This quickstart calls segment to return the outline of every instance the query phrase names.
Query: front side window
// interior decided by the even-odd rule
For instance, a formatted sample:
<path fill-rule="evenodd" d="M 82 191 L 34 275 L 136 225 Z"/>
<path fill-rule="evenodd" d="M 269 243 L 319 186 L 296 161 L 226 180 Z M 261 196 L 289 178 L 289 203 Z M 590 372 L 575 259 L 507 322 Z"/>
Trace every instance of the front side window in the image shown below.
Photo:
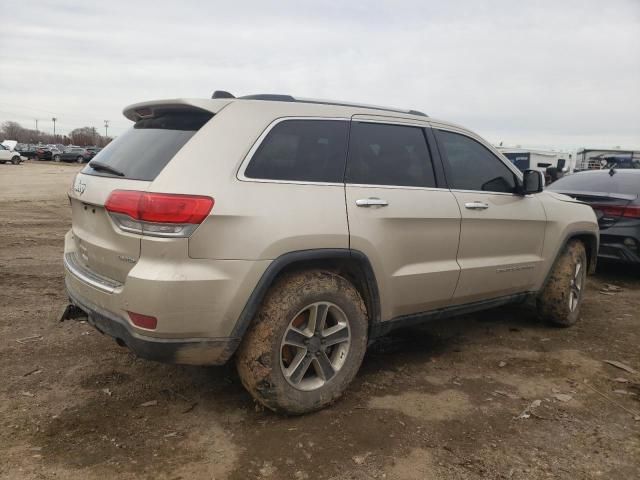
<path fill-rule="evenodd" d="M 514 193 L 516 188 L 516 176 L 503 162 L 480 143 L 464 135 L 435 129 L 441 147 L 444 149 L 445 164 L 448 183 L 451 189 L 510 193 Z"/>
<path fill-rule="evenodd" d="M 436 187 L 432 163 L 423 130 L 419 127 L 359 122 L 353 122 L 351 130 L 346 181 L 353 184 L 428 187 Z"/>
<path fill-rule="evenodd" d="M 342 183 L 343 179 L 347 145 L 349 122 L 340 120 L 311 120 L 294 119 L 283 121 L 274 126 L 254 154 L 244 173 L 245 177 L 258 179 Z"/>

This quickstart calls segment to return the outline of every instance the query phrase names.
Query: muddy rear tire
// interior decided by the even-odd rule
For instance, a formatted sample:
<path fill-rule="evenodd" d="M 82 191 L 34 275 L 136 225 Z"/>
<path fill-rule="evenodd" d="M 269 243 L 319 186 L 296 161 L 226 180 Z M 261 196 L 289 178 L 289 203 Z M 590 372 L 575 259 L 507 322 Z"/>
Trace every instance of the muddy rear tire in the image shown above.
<path fill-rule="evenodd" d="M 237 370 L 244 386 L 259 403 L 276 412 L 297 415 L 319 410 L 338 399 L 355 376 L 360 366 L 366 350 L 368 325 L 365 306 L 358 292 L 348 280 L 333 273 L 314 270 L 282 275 L 275 283 L 266 296 L 249 330 L 243 340 L 236 357 Z"/>
<path fill-rule="evenodd" d="M 566 245 L 560 257 L 554 266 L 550 278 L 542 293 L 537 300 L 538 315 L 544 320 L 556 326 L 567 327 L 576 323 L 578 319 L 586 285 L 587 263 L 587 258 L 584 244 L 576 239 Z"/>

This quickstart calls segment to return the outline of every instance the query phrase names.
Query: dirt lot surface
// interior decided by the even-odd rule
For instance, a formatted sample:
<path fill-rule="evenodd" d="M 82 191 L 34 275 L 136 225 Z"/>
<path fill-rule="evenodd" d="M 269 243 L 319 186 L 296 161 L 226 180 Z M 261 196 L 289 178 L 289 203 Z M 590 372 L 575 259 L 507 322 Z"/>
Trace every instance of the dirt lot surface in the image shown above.
<path fill-rule="evenodd" d="M 64 305 L 62 254 L 63 236 L 71 223 L 66 193 L 78 166 L 28 162 L 20 166 L 0 165 L 0 474 L 1 479 L 101 479 L 105 478 L 194 479 L 437 479 L 640 478 L 640 416 L 640 373 L 627 372 L 602 361 L 616 360 L 640 372 L 640 274 L 637 269 L 604 266 L 590 281 L 580 323 L 571 329 L 552 328 L 537 322 L 531 307 L 504 308 L 435 323 L 386 337 L 367 353 L 362 370 L 341 402 L 321 412 L 298 418 L 284 418 L 258 409 L 243 389 L 232 367 L 204 368 L 163 365 L 139 359 L 84 323 L 56 321 Z"/>

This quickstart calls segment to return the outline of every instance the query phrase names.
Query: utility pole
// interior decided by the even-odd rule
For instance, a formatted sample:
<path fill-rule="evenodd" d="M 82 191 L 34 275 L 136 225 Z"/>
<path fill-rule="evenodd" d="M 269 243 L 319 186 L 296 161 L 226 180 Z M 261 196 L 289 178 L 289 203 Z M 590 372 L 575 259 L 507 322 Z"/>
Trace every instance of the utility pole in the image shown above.
<path fill-rule="evenodd" d="M 108 130 L 109 124 L 109 120 L 104 120 L 105 133 L 105 137 L 108 137 Z"/>
<path fill-rule="evenodd" d="M 38 131 L 38 119 L 35 119 L 35 130 Z"/>
<path fill-rule="evenodd" d="M 56 123 L 57 119 L 56 117 L 52 117 L 53 127 L 53 132 L 54 140 L 55 142 L 56 134 Z"/>

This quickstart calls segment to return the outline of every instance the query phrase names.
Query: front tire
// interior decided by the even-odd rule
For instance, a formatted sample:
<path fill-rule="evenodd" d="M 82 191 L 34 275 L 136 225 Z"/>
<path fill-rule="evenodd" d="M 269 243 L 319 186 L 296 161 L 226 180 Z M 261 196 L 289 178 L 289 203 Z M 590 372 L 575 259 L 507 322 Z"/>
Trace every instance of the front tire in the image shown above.
<path fill-rule="evenodd" d="M 366 350 L 368 325 L 366 311 L 361 297 L 352 284 L 341 276 L 326 271 L 308 271 L 282 275 L 268 292 L 257 314 L 238 351 L 236 362 L 237 369 L 244 386 L 259 403 L 276 412 L 297 415 L 319 410 L 338 399 L 357 373 Z"/>
<path fill-rule="evenodd" d="M 61 159 L 60 155 L 54 155 L 53 157 L 53 161 L 56 162 L 60 162 L 61 160 Z"/>
<path fill-rule="evenodd" d="M 21 160 L 19 156 L 14 156 L 11 161 L 13 165 L 17 165 L 21 163 Z"/>
<path fill-rule="evenodd" d="M 542 293 L 537 300 L 538 313 L 541 318 L 557 326 L 567 327 L 577 323 L 586 285 L 587 259 L 585 248 L 583 243 L 577 240 L 573 240 L 566 245 L 560 257 L 553 268 L 550 278 Z"/>
<path fill-rule="evenodd" d="M 80 156 L 78 158 L 77 156 L 76 162 L 80 164 L 84 162 L 84 157 Z"/>

